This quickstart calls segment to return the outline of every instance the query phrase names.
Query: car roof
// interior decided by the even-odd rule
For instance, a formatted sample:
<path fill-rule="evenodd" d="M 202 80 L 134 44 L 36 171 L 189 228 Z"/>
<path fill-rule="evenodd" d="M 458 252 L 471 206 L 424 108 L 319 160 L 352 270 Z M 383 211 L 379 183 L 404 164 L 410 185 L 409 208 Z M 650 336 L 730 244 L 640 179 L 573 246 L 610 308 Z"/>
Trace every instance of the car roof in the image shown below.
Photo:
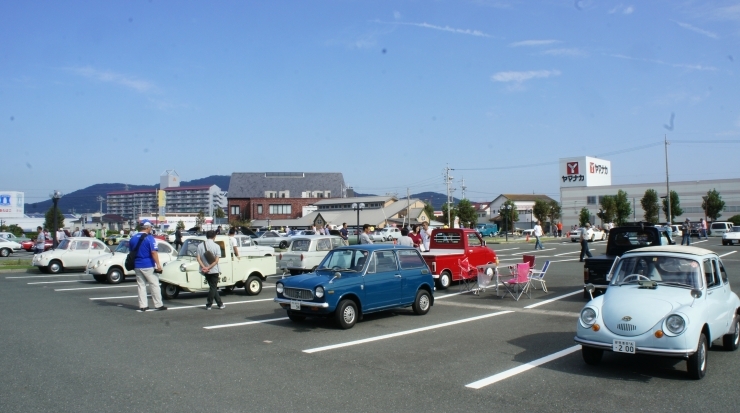
<path fill-rule="evenodd" d="M 340 238 L 340 237 L 332 235 L 300 235 L 299 236 L 295 236 L 291 239 L 295 240 L 306 239 L 312 240 L 314 239 L 329 238 Z"/>
<path fill-rule="evenodd" d="M 632 250 L 625 253 L 624 255 L 631 254 L 646 252 L 657 252 L 678 253 L 694 255 L 703 255 L 716 254 L 713 251 L 706 249 L 698 247 L 673 245 L 662 245 L 660 246 L 654 246 L 644 247 Z"/>
<path fill-rule="evenodd" d="M 396 244 L 387 244 L 365 244 L 345 246 L 337 249 L 365 250 L 371 251 L 380 250 L 397 249 L 416 250 L 415 248 L 408 246 L 403 246 Z"/>

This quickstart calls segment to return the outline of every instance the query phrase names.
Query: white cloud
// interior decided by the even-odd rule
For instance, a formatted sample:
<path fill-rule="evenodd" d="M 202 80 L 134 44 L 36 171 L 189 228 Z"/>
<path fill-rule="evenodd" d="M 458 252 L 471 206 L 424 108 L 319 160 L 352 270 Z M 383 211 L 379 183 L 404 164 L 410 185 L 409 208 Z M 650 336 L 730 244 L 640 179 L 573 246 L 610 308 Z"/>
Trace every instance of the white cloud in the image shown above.
<path fill-rule="evenodd" d="M 693 70 L 697 70 L 716 71 L 718 68 L 711 66 L 706 66 L 699 64 L 670 63 L 655 59 L 638 58 L 619 54 L 612 54 L 608 56 L 622 59 L 640 61 L 670 66 L 672 67 L 689 69 Z"/>
<path fill-rule="evenodd" d="M 613 8 L 608 11 L 609 14 L 622 13 L 620 14 L 628 15 L 633 13 L 634 11 L 634 7 L 630 5 L 625 7 L 623 4 L 619 4 Z"/>
<path fill-rule="evenodd" d="M 623 14 L 624 14 L 628 15 L 633 13 L 634 9 L 632 6 L 628 6 L 623 10 Z"/>
<path fill-rule="evenodd" d="M 498 82 L 514 82 L 520 84 L 528 80 L 538 78 L 548 78 L 552 76 L 558 76 L 562 73 L 557 70 L 540 70 L 536 71 L 522 71 L 518 72 L 514 71 L 502 72 L 498 72 L 491 76 L 491 80 Z"/>
<path fill-rule="evenodd" d="M 509 44 L 509 47 L 520 47 L 524 46 L 528 47 L 535 46 L 539 46 L 555 44 L 561 42 L 558 40 L 554 40 L 551 39 L 547 40 L 528 40 L 516 42 Z"/>
<path fill-rule="evenodd" d="M 482 37 L 492 37 L 492 36 L 481 31 L 477 30 L 455 28 L 448 26 L 441 26 L 430 24 L 425 22 L 421 23 L 388 22 L 376 21 L 376 23 L 399 25 L 405 25 L 418 27 L 442 31 L 459 34 L 469 35 L 473 36 Z"/>
<path fill-rule="evenodd" d="M 672 20 L 674 22 L 683 28 L 703 35 L 714 39 L 718 39 L 719 37 L 717 34 L 691 25 L 690 24 Z"/>
<path fill-rule="evenodd" d="M 395 20 L 397 20 L 401 18 L 401 13 L 397 11 L 394 11 L 393 15 Z"/>
<path fill-rule="evenodd" d="M 717 20 L 729 20 L 740 21 L 740 4 L 737 4 L 729 6 L 723 7 L 719 7 L 712 10 L 709 14 L 711 17 Z"/>
<path fill-rule="evenodd" d="M 586 56 L 586 52 L 582 50 L 575 48 L 561 48 L 557 49 L 550 49 L 540 53 L 544 55 L 561 56 L 566 56 L 577 57 Z"/>
<path fill-rule="evenodd" d="M 105 70 L 105 71 L 98 70 L 88 66 L 84 67 L 68 69 L 71 71 L 81 76 L 99 81 L 117 84 L 135 90 L 140 93 L 145 93 L 156 89 L 152 83 L 147 81 L 134 78 L 126 75 Z"/>

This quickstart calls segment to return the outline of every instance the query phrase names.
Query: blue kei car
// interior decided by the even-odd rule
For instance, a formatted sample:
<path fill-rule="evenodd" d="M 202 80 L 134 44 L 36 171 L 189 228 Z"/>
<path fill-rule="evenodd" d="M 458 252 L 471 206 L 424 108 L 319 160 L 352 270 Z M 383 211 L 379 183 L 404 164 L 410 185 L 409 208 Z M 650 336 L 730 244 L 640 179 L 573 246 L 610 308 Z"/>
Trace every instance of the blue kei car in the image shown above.
<path fill-rule="evenodd" d="M 295 322 L 302 321 L 311 316 L 334 317 L 342 328 L 349 329 L 365 314 L 394 308 L 411 306 L 416 314 L 425 315 L 433 304 L 434 280 L 429 269 L 417 249 L 392 244 L 374 245 L 363 244 L 339 248 L 330 251 L 314 272 L 282 279 L 276 283 L 276 302 L 286 309 L 290 319 Z"/>

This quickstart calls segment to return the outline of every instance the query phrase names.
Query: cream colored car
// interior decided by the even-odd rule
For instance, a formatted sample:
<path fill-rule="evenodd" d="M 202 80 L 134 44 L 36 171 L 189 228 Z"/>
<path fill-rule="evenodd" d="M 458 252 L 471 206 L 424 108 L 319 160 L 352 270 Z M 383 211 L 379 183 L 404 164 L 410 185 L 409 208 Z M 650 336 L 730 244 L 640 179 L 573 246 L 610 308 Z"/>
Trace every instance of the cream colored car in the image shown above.
<path fill-rule="evenodd" d="M 127 277 L 132 277 L 136 274 L 133 270 L 129 271 L 125 269 L 124 263 L 129 251 L 129 239 L 122 239 L 115 250 L 109 254 L 105 254 L 93 259 L 87 264 L 86 273 L 92 275 L 96 281 L 117 284 L 122 282 Z M 155 239 L 157 246 L 160 264 L 164 267 L 168 263 L 177 259 L 177 251 L 167 242 L 159 239 Z"/>
<path fill-rule="evenodd" d="M 39 267 L 40 271 L 56 274 L 68 269 L 75 269 L 84 270 L 90 260 L 98 259 L 102 255 L 111 253 L 110 249 L 101 241 L 93 238 L 85 237 L 70 237 L 61 241 L 57 248 L 33 256 L 32 265 Z"/>
<path fill-rule="evenodd" d="M 295 236 L 287 251 L 279 254 L 278 259 L 279 259 L 278 266 L 284 274 L 289 273 L 292 275 L 296 275 L 313 271 L 322 261 L 329 251 L 344 245 L 341 238 L 336 236 L 319 235 Z"/>

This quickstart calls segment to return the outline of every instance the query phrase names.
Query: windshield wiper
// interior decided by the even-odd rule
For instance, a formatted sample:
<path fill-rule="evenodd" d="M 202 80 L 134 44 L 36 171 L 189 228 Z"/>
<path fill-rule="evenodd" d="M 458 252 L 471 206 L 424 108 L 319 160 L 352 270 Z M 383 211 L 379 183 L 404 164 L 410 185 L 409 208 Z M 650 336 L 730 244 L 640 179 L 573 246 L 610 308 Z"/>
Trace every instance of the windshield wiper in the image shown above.
<path fill-rule="evenodd" d="M 658 281 L 659 284 L 663 285 L 667 285 L 685 287 L 692 288 L 694 287 L 688 284 L 676 282 Z"/>

